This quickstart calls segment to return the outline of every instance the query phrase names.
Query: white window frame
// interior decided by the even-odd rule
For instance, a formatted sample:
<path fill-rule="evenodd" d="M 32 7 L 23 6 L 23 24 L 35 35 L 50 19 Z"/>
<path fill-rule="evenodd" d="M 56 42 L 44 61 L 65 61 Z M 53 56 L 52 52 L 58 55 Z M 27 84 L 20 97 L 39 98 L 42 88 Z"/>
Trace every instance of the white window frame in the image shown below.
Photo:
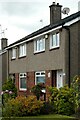
<path fill-rule="evenodd" d="M 37 82 L 37 77 L 45 77 L 45 71 L 37 71 L 39 72 L 35 72 L 35 85 L 39 84 Z"/>
<path fill-rule="evenodd" d="M 34 41 L 34 53 L 36 53 L 40 52 L 45 51 L 45 38 L 40 38 Z"/>
<path fill-rule="evenodd" d="M 16 59 L 16 48 L 12 48 L 12 59 Z"/>
<path fill-rule="evenodd" d="M 19 76 L 19 90 L 26 91 L 27 89 L 27 79 L 26 75 L 27 77 L 26 73 L 20 73 Z M 25 78 L 26 80 L 26 88 L 21 88 L 20 85 L 21 84 L 20 81 L 21 78 Z"/>
<path fill-rule="evenodd" d="M 50 41 L 50 49 L 51 49 L 55 48 L 60 47 L 60 33 L 58 31 L 57 33 L 51 34 Z"/>
<path fill-rule="evenodd" d="M 19 46 L 19 57 L 23 57 L 26 56 L 26 43 Z"/>

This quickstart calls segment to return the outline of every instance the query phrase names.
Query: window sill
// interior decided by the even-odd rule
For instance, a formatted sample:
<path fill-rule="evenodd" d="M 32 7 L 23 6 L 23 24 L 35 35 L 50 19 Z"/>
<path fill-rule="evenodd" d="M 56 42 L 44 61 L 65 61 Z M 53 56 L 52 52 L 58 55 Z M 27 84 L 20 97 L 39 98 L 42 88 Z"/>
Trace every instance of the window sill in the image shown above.
<path fill-rule="evenodd" d="M 17 58 L 11 58 L 11 60 L 15 60 Z"/>
<path fill-rule="evenodd" d="M 57 47 L 53 47 L 48 50 L 52 51 L 51 50 L 59 49 L 61 47 L 59 46 L 55 46 Z"/>
<path fill-rule="evenodd" d="M 22 56 L 17 57 L 20 59 L 26 57 L 26 55 Z"/>
<path fill-rule="evenodd" d="M 19 89 L 19 91 L 23 91 L 21 92 L 26 91 L 27 91 L 27 89 Z"/>
<path fill-rule="evenodd" d="M 45 52 L 45 50 L 41 50 L 43 51 L 35 51 L 34 54 L 37 54 Z"/>

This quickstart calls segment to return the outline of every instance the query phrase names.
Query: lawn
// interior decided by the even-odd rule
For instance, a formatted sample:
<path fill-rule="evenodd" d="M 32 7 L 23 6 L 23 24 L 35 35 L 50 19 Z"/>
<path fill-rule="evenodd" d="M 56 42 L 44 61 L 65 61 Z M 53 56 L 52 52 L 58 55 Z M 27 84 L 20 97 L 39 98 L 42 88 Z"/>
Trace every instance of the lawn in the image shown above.
<path fill-rule="evenodd" d="M 22 120 L 41 120 L 39 119 L 44 120 L 51 120 L 49 119 L 54 120 L 78 120 L 73 117 L 66 116 L 62 115 L 52 114 L 50 115 L 45 115 L 35 116 L 21 117 L 7 118 L 2 118 L 2 120 L 19 120 L 17 119 Z"/>

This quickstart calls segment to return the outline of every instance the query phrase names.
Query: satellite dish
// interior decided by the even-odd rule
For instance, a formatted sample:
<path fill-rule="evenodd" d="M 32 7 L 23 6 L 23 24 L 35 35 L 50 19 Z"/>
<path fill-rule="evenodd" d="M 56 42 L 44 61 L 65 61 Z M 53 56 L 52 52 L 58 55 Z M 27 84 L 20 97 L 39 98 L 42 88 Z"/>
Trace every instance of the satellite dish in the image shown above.
<path fill-rule="evenodd" d="M 67 16 L 70 11 L 71 10 L 67 7 L 66 7 L 64 8 L 63 8 L 62 12 L 63 14 L 67 14 Z"/>

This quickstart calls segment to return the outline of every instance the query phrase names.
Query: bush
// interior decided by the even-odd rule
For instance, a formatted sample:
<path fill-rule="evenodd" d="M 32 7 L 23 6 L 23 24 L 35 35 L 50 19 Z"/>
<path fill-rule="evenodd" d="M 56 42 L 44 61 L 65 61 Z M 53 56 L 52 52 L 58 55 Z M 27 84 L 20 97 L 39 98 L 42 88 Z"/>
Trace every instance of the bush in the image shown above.
<path fill-rule="evenodd" d="M 14 98 L 10 100 L 8 100 L 8 101 L 5 105 L 4 109 L 3 110 L 3 116 L 7 117 L 12 116 L 20 116 L 18 117 L 23 116 L 32 115 L 36 115 L 40 114 L 41 110 L 41 108 L 42 108 L 44 104 L 43 105 L 44 102 L 37 100 L 35 96 L 30 96 L 26 98 L 27 97 L 21 96 L 16 97 L 14 100 Z"/>
<path fill-rule="evenodd" d="M 73 80 L 71 84 L 71 86 L 74 90 L 75 92 L 74 93 L 76 106 L 75 109 L 76 112 L 80 113 L 80 75 L 76 75 Z"/>
<path fill-rule="evenodd" d="M 52 104 L 49 102 L 44 102 L 44 105 L 41 109 L 41 114 L 49 114 L 54 112 L 54 108 Z"/>
<path fill-rule="evenodd" d="M 66 87 L 62 87 L 64 88 L 59 89 L 59 93 L 57 97 L 58 97 L 57 105 L 58 107 L 57 106 L 58 112 L 58 113 L 67 115 L 71 115 L 71 114 L 75 113 L 75 103 L 74 90 L 70 88 Z"/>
<path fill-rule="evenodd" d="M 53 103 L 54 109 L 55 112 L 59 114 L 70 115 L 74 113 L 75 113 L 75 103 L 74 90 L 71 88 L 69 88 L 66 86 L 62 88 L 61 87 L 58 91 L 57 88 L 50 88 L 51 92 L 50 102 Z"/>
<path fill-rule="evenodd" d="M 40 96 L 44 95 L 43 94 L 42 90 L 45 88 L 44 83 L 40 83 L 38 84 L 31 88 L 33 89 L 31 91 L 37 98 L 38 101 L 40 98 Z"/>
<path fill-rule="evenodd" d="M 8 98 L 15 98 L 17 95 L 17 88 L 16 88 L 14 83 L 13 82 L 11 78 L 10 78 L 3 84 L 2 88 L 3 94 L 3 101 L 4 103 L 7 102 Z"/>
<path fill-rule="evenodd" d="M 48 89 L 50 94 L 49 101 L 53 106 L 54 108 L 54 112 L 57 113 L 57 108 L 56 104 L 57 100 L 57 96 L 59 92 L 59 90 L 55 87 L 49 87 Z"/>

